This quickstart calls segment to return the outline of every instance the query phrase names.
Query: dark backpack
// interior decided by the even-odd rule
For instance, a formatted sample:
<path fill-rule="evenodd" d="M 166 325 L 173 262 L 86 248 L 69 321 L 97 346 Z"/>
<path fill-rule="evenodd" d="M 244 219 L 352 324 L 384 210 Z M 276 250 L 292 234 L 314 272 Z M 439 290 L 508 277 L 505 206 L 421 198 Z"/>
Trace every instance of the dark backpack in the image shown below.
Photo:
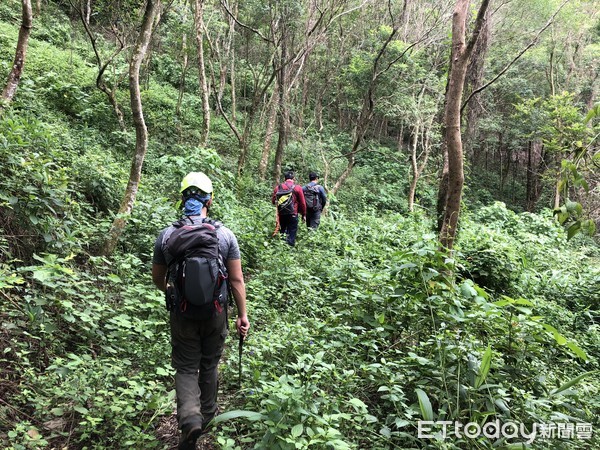
<path fill-rule="evenodd" d="M 217 235 L 218 223 L 204 219 L 202 223 L 187 223 L 184 219 L 172 224 L 176 228 L 168 237 L 164 244 L 168 252 L 173 258 L 168 266 L 166 299 L 167 309 L 190 318 L 201 319 L 207 319 L 213 316 L 215 312 L 221 312 L 227 303 L 227 272 L 222 258 L 219 251 L 219 240 Z"/>
<path fill-rule="evenodd" d="M 293 185 L 289 188 L 287 184 L 283 183 L 284 184 L 279 185 L 276 194 L 276 203 L 279 215 L 288 216 L 295 214 L 295 201 L 294 197 L 293 192 L 295 185 Z"/>
<path fill-rule="evenodd" d="M 321 199 L 319 185 L 306 185 L 304 191 L 304 195 L 307 208 L 308 209 L 313 211 L 317 211 L 321 209 Z"/>

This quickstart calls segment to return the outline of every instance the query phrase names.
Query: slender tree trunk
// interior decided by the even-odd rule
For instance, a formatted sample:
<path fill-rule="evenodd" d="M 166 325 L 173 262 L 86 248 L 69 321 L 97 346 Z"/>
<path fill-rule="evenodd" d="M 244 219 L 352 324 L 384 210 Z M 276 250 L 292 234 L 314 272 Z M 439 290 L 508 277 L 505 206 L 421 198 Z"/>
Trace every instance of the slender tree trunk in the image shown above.
<path fill-rule="evenodd" d="M 123 49 L 125 45 L 122 39 L 115 33 L 117 44 L 117 48 L 109 58 L 103 63 L 98 49 L 96 43 L 96 38 L 92 32 L 89 25 L 89 19 L 85 17 L 85 13 L 81 6 L 75 7 L 75 4 L 71 2 L 72 8 L 76 8 L 85 30 L 89 38 L 95 55 L 98 68 L 98 74 L 96 78 L 96 85 L 98 89 L 106 95 L 114 111 L 121 130 L 125 132 L 126 128 L 123 112 L 117 99 L 117 90 L 121 77 L 114 77 L 117 79 L 110 88 L 106 83 L 104 78 L 104 74 L 115 58 Z"/>
<path fill-rule="evenodd" d="M 199 80 L 201 93 L 203 114 L 203 130 L 200 145 L 202 146 L 206 146 L 210 129 L 210 125 L 211 115 L 209 99 L 209 89 L 206 74 L 204 56 L 204 33 L 205 29 L 204 22 L 204 0 L 195 0 L 194 20 L 196 33 L 197 55 L 198 62 Z"/>
<path fill-rule="evenodd" d="M 266 178 L 266 172 L 271 149 L 272 136 L 274 132 L 277 114 L 278 96 L 278 90 L 277 87 L 273 90 L 269 104 L 268 111 L 267 125 L 265 133 L 265 139 L 262 153 L 259 165 L 259 177 L 263 182 Z"/>
<path fill-rule="evenodd" d="M 288 85 L 289 65 L 287 64 L 288 54 L 288 27 L 286 22 L 287 18 L 283 18 L 281 28 L 282 26 L 280 48 L 279 69 L 277 78 L 279 95 L 278 114 L 278 138 L 275 156 L 273 175 L 275 184 L 278 182 L 281 176 L 285 145 L 287 144 L 289 124 L 289 94 Z"/>
<path fill-rule="evenodd" d="M 104 86 L 100 88 L 107 96 L 119 123 L 119 127 L 122 131 L 126 130 L 124 115 L 118 102 L 116 95 L 116 89 L 117 89 L 116 85 L 110 90 L 106 85 L 102 85 Z"/>
<path fill-rule="evenodd" d="M 526 181 L 526 211 L 533 212 L 534 207 L 533 202 L 534 182 L 535 176 L 534 172 L 533 153 L 533 142 L 529 140 L 527 148 L 527 158 Z"/>
<path fill-rule="evenodd" d="M 409 210 L 412 212 L 414 208 L 414 203 L 418 181 L 422 172 L 426 167 L 429 155 L 429 139 L 430 131 L 434 118 L 430 117 L 426 123 L 422 118 L 418 117 L 415 121 L 415 125 L 411 145 L 411 165 L 412 177 L 409 188 L 408 202 Z M 419 167 L 417 151 L 419 134 L 421 137 L 422 151 L 422 163 Z M 422 102 L 426 87 L 424 83 L 420 92 L 417 103 L 417 111 L 421 108 Z M 401 151 L 401 145 L 399 141 L 399 148 Z"/>
<path fill-rule="evenodd" d="M 329 192 L 333 195 L 335 194 L 350 175 L 356 162 L 354 153 L 348 156 L 348 164 L 346 168 L 343 172 L 338 178 L 333 187 Z"/>
<path fill-rule="evenodd" d="M 120 208 L 109 232 L 102 251 L 105 256 L 113 253 L 118 241 L 126 226 L 126 217 L 130 215 L 137 195 L 143 163 L 147 149 L 148 139 L 147 130 L 143 114 L 139 78 L 141 66 L 151 40 L 154 20 L 160 9 L 160 0 L 147 0 L 145 12 L 141 28 L 132 57 L 129 70 L 129 75 L 131 106 L 136 132 L 136 146 L 130 172 L 130 176 Z"/>
<path fill-rule="evenodd" d="M 86 24 L 88 25 L 90 24 L 90 20 L 92 8 L 91 0 L 84 0 L 83 4 L 84 18 Z"/>
<path fill-rule="evenodd" d="M 464 180 L 463 151 L 461 136 L 461 105 L 467 67 L 472 51 L 484 22 L 489 0 L 483 0 L 478 13 L 474 30 L 470 40 L 466 43 L 466 24 L 470 0 L 457 0 L 452 21 L 452 42 L 451 65 L 446 96 L 446 103 L 444 111 L 445 139 L 448 151 L 448 190 L 446 198 L 444 215 L 439 239 L 443 248 L 452 250 L 457 231 Z"/>
<path fill-rule="evenodd" d="M 188 68 L 188 60 L 187 37 L 187 32 L 188 31 L 184 30 L 182 36 L 182 58 L 181 77 L 180 81 L 178 99 L 176 107 L 176 112 L 177 116 L 181 116 L 181 107 L 185 90 L 186 77 Z M 184 23 L 187 22 L 187 7 L 184 10 L 184 17 L 183 19 Z"/>
<path fill-rule="evenodd" d="M 418 135 L 420 127 L 418 123 L 414 127 L 411 145 L 411 165 L 412 177 L 409 188 L 408 203 L 408 208 L 411 213 L 414 209 L 414 201 L 416 189 L 417 184 L 419 176 L 419 171 L 417 161 L 417 153 Z"/>
<path fill-rule="evenodd" d="M 235 73 L 236 75 L 235 64 L 236 60 L 235 45 L 235 29 L 236 21 L 231 17 L 229 17 L 229 34 L 230 38 L 229 43 L 230 55 L 229 59 L 230 63 L 230 77 L 231 99 L 231 115 L 234 122 L 236 121 L 237 111 L 236 79 Z M 237 0 L 234 4 L 234 13 L 237 17 L 238 5 Z"/>
<path fill-rule="evenodd" d="M 323 111 L 322 96 L 318 96 L 315 100 L 315 117 L 316 127 L 318 132 L 321 132 L 323 128 Z"/>
<path fill-rule="evenodd" d="M 4 89 L 2 93 L 2 102 L 0 102 L 0 109 L 11 102 L 17 90 L 22 74 L 25 63 L 28 45 L 28 41 L 32 26 L 32 11 L 31 0 L 22 0 L 22 17 L 13 64 Z"/>
<path fill-rule="evenodd" d="M 287 107 L 287 96 L 285 87 L 281 84 L 279 87 L 279 102 L 278 109 L 279 107 L 278 130 L 278 138 L 275 156 L 273 175 L 274 181 L 278 182 L 281 176 L 284 153 L 288 135 L 289 111 Z"/>
<path fill-rule="evenodd" d="M 557 153 L 555 156 L 556 177 L 555 188 L 555 192 L 554 199 L 553 208 L 556 209 L 560 207 L 561 197 L 561 186 L 562 182 L 561 171 L 561 154 Z"/>
<path fill-rule="evenodd" d="M 449 169 L 448 152 L 445 140 L 442 144 L 442 148 L 443 162 L 440 177 L 436 208 L 437 216 L 437 228 L 438 232 L 441 232 L 443 226 L 449 187 Z M 446 130 L 442 130 L 444 136 Z"/>
<path fill-rule="evenodd" d="M 547 156 L 542 142 L 539 139 L 532 142 L 532 157 L 534 166 L 538 168 L 532 172 L 532 189 L 530 201 L 529 211 L 533 212 L 537 206 L 541 195 L 541 191 L 542 179 L 547 166 L 546 160 Z"/>
<path fill-rule="evenodd" d="M 481 86 L 484 76 L 484 65 L 490 42 L 491 28 L 488 20 L 490 12 L 489 9 L 486 14 L 486 19 L 473 50 L 472 57 L 467 67 L 466 80 L 466 90 L 470 93 Z M 465 144 L 466 154 L 474 159 L 471 161 L 475 164 L 475 140 L 478 129 L 479 118 L 483 115 L 483 107 L 480 101 L 480 92 L 471 98 L 467 108 L 465 134 Z"/>

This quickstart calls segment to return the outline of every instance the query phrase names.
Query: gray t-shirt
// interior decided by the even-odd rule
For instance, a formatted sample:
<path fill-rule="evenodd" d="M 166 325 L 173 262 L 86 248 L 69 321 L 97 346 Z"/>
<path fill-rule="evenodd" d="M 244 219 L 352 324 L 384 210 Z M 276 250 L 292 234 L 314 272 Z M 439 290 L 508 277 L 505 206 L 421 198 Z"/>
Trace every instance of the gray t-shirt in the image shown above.
<path fill-rule="evenodd" d="M 219 240 L 219 251 L 225 261 L 230 260 L 237 260 L 241 259 L 239 247 L 237 239 L 232 231 L 217 221 L 218 226 L 217 231 L 217 236 Z M 154 246 L 153 263 L 159 265 L 167 265 L 171 261 L 172 257 L 165 248 L 164 243 L 166 240 L 175 229 L 172 225 L 161 231 L 155 242 Z M 190 216 L 194 224 L 201 223 L 202 219 L 200 216 Z"/>

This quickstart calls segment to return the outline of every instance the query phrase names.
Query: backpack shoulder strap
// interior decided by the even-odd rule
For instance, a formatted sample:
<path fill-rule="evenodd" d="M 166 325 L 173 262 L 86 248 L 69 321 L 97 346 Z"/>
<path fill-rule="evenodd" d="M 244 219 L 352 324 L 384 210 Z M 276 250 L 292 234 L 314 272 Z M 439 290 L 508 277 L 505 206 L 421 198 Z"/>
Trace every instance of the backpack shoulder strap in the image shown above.
<path fill-rule="evenodd" d="M 186 220 L 190 222 L 189 223 L 190 225 L 194 225 L 194 223 L 190 216 L 186 216 L 172 223 L 172 226 L 176 228 L 180 228 L 185 225 L 186 225 Z"/>
<path fill-rule="evenodd" d="M 202 221 L 202 223 L 206 223 L 213 226 L 216 230 L 217 229 L 223 225 L 221 222 L 213 219 L 207 218 L 203 218 Z"/>

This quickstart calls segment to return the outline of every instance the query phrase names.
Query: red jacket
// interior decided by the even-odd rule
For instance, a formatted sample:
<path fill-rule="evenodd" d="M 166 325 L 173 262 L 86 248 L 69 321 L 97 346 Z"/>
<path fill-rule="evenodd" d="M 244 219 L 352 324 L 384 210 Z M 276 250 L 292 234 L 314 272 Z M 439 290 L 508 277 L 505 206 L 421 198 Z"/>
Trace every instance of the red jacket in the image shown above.
<path fill-rule="evenodd" d="M 282 184 L 286 184 L 290 188 L 293 184 L 294 209 L 296 214 L 300 213 L 301 217 L 306 215 L 306 204 L 304 194 L 301 185 L 294 185 L 293 180 L 287 180 Z M 277 199 L 276 194 L 281 184 L 278 184 L 274 189 L 272 195 L 272 202 L 275 206 Z"/>

